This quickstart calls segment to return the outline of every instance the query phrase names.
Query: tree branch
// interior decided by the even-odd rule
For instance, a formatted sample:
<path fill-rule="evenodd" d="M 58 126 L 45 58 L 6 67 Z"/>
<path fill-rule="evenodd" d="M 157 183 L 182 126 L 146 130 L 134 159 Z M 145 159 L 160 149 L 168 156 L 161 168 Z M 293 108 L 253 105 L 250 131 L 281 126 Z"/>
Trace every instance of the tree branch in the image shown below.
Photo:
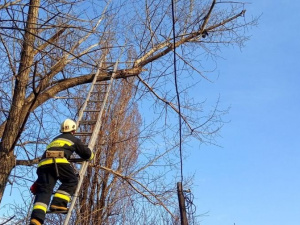
<path fill-rule="evenodd" d="M 41 157 L 38 157 L 40 158 L 36 158 L 31 160 L 16 160 L 16 165 L 29 166 L 31 166 L 35 164 L 38 164 L 41 159 Z"/>

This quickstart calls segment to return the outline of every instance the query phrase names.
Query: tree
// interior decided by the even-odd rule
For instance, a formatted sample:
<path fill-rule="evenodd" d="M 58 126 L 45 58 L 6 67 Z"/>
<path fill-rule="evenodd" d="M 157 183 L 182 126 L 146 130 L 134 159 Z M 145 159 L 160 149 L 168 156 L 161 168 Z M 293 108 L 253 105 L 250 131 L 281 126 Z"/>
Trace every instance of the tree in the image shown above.
<path fill-rule="evenodd" d="M 198 3 L 192 1 L 175 1 L 175 22 L 173 26 L 171 2 L 152 0 L 143 2 L 134 0 L 120 1 L 110 1 L 98 3 L 91 1 L 48 1 L 32 0 L 28 3 L 16 0 L 0 6 L 2 24 L 0 36 L 1 60 L 1 89 L 0 102 L 1 106 L 0 127 L 0 158 L 2 163 L 0 167 L 0 202 L 12 171 L 19 164 L 33 163 L 43 148 L 43 144 L 48 140 L 55 122 L 64 116 L 69 114 L 73 106 L 70 99 L 81 94 L 73 90 L 80 90 L 93 79 L 101 55 L 108 51 L 110 56 L 107 60 L 115 61 L 121 54 L 122 65 L 117 72 L 117 79 L 136 77 L 136 99 L 153 99 L 155 112 L 160 123 L 164 114 L 166 123 L 159 126 L 150 124 L 145 131 L 153 132 L 154 127 L 164 140 L 174 137 L 178 140 L 178 126 L 170 118 L 171 113 L 179 114 L 184 122 L 182 140 L 192 136 L 203 142 L 212 142 L 222 122 L 215 109 L 208 115 L 203 115 L 198 112 L 204 107 L 202 103 L 192 104 L 188 101 L 180 106 L 183 111 L 179 111 L 179 104 L 176 100 L 177 93 L 174 88 L 173 51 L 176 46 L 178 84 L 182 90 L 188 90 L 189 84 L 185 83 L 188 75 L 193 86 L 200 78 L 209 79 L 200 68 L 206 66 L 201 62 L 202 56 L 217 57 L 219 48 L 225 45 L 242 45 L 247 38 L 244 29 L 255 24 L 255 20 L 246 21 L 244 17 L 245 13 L 245 4 L 241 2 L 223 2 L 209 1 Z M 111 77 L 111 68 L 103 70 L 99 80 L 104 81 Z M 170 152 L 178 146 L 178 141 L 173 140 L 164 152 Z M 148 144 L 156 141 L 149 136 L 145 135 Z M 60 109 L 62 102 L 69 107 Z M 175 28 L 175 39 L 172 34 L 173 27 Z M 182 99 L 183 93 L 179 93 Z"/>
<path fill-rule="evenodd" d="M 99 133 L 99 139 L 97 147 L 97 153 L 95 157 L 95 164 L 89 168 L 87 175 L 84 179 L 83 185 L 77 211 L 79 212 L 75 218 L 76 224 L 116 224 L 116 217 L 121 214 L 122 208 L 126 208 L 129 200 L 124 200 L 133 193 L 129 189 L 129 184 L 119 177 L 110 171 L 101 169 L 101 165 L 122 175 L 130 175 L 134 170 L 138 156 L 138 145 L 139 129 L 141 121 L 139 112 L 136 104 L 130 103 L 131 98 L 134 93 L 134 79 L 129 79 L 125 81 L 116 82 L 114 86 L 113 91 L 110 95 L 109 101 L 105 114 L 102 118 L 102 127 Z"/>

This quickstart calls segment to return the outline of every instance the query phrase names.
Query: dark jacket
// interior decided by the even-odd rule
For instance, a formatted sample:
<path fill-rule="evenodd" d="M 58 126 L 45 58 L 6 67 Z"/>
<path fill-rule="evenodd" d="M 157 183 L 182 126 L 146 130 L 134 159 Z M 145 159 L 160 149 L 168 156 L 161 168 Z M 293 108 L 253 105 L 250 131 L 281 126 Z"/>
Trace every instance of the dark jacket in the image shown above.
<path fill-rule="evenodd" d="M 46 150 L 51 151 L 56 150 L 60 151 L 63 150 L 64 152 L 64 156 L 66 159 L 70 159 L 70 157 L 74 152 L 76 153 L 82 158 L 87 160 L 91 158 L 92 154 L 93 154 L 91 150 L 83 144 L 81 140 L 70 133 L 62 133 L 53 139 L 51 143 L 47 146 Z M 42 157 L 43 160 L 45 157 L 45 152 Z"/>

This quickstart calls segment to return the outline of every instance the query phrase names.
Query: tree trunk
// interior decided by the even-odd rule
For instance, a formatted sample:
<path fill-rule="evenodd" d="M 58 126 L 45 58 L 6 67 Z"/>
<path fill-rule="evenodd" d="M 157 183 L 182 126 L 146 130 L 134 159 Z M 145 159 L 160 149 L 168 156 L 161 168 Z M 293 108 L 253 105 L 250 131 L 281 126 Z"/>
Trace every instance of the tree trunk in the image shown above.
<path fill-rule="evenodd" d="M 0 202 L 2 199 L 6 184 L 8 180 L 9 175 L 12 169 L 14 168 L 15 164 L 15 156 L 14 156 L 12 151 L 8 154 L 6 154 L 1 152 L 0 154 L 1 154 L 0 175 Z"/>
<path fill-rule="evenodd" d="M 0 203 L 1 203 L 6 184 L 11 171 L 14 167 L 15 163 L 15 156 L 13 155 L 14 147 L 21 131 L 20 129 L 24 121 L 21 116 L 23 107 L 25 103 L 26 93 L 26 88 L 28 83 L 31 67 L 33 64 L 34 56 L 33 52 L 34 48 L 35 36 L 37 33 L 36 27 L 38 19 L 38 12 L 40 1 L 38 0 L 31 0 L 29 5 L 27 22 L 24 36 L 24 40 L 22 49 L 21 54 L 21 58 L 18 73 L 16 78 L 13 97 L 9 115 L 7 121 L 3 134 L 0 147 L 0 158 L 1 162 L 0 167 Z"/>

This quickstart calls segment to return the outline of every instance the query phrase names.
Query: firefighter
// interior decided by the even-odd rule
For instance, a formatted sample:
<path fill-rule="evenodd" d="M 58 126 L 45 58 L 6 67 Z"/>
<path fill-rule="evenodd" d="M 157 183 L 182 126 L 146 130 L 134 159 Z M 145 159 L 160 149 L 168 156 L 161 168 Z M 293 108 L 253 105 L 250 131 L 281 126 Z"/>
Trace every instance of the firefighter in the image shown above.
<path fill-rule="evenodd" d="M 61 184 L 53 196 L 50 206 L 50 211 L 65 212 L 68 210 L 67 205 L 75 191 L 78 183 L 78 179 L 71 165 L 68 160 L 73 153 L 74 152 L 78 154 L 82 159 L 91 160 L 94 156 L 93 152 L 87 147 L 77 138 L 74 135 L 76 128 L 76 124 L 72 119 L 67 119 L 61 124 L 61 128 L 60 130 L 61 134 L 54 138 L 52 142 L 47 147 L 38 165 L 37 172 L 38 177 L 36 182 L 36 195 L 31 216 L 30 225 L 39 225 L 43 224 L 47 210 L 55 184 L 59 180 Z"/>

